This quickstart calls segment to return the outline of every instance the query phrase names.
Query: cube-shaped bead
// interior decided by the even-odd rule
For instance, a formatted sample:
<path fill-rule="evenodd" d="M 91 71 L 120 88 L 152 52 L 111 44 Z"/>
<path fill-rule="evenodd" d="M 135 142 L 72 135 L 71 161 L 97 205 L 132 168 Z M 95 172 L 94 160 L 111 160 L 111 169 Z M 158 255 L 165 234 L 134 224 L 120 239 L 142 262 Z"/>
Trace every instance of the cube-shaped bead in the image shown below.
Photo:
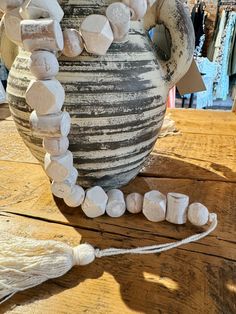
<path fill-rule="evenodd" d="M 30 83 L 26 92 L 26 100 L 27 104 L 31 106 L 31 108 L 35 110 L 39 115 L 45 115 L 59 112 L 61 109 L 65 99 L 65 93 L 64 89 L 58 80 L 53 79 L 51 80 L 32 80 Z"/>
<path fill-rule="evenodd" d="M 80 31 L 85 43 L 85 47 L 88 52 L 93 54 L 100 55 L 105 55 L 107 51 L 112 43 L 114 38 L 112 30 L 109 22 L 106 16 L 102 15 L 93 14 L 84 19 L 84 20 L 81 25 Z"/>
<path fill-rule="evenodd" d="M 44 168 L 47 175 L 53 180 L 57 182 L 61 182 L 67 179 L 67 178 L 70 174 L 73 168 L 73 157 L 72 152 L 68 151 L 63 155 L 59 156 L 53 156 L 47 153 L 46 153 L 44 161 Z"/>
<path fill-rule="evenodd" d="M 166 210 L 166 199 L 165 195 L 164 195 L 158 191 L 150 191 L 144 195 L 143 209 L 143 213 L 147 219 L 153 222 L 158 222 L 163 221 L 165 220 Z"/>
<path fill-rule="evenodd" d="M 82 209 L 86 216 L 90 218 L 94 218 L 103 215 L 105 212 L 108 199 L 108 197 L 104 190 L 99 186 L 95 186 L 87 190 L 85 199 L 82 205 Z"/>
<path fill-rule="evenodd" d="M 62 9 L 57 0 L 26 0 L 20 10 L 20 13 L 23 19 L 31 19 L 48 18 L 48 17 L 56 20 L 59 22 L 61 21 L 64 15 L 64 13 Z"/>

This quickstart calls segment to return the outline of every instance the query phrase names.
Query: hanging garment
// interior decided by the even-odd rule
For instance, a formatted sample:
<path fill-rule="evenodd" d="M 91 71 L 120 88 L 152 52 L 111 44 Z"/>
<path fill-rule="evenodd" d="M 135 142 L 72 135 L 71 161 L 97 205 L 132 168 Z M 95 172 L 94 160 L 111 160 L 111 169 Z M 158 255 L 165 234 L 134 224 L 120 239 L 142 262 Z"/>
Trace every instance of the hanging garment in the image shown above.
<path fill-rule="evenodd" d="M 196 109 L 201 109 L 205 107 L 209 107 L 213 106 L 213 83 L 216 77 L 217 73 L 218 66 L 216 62 L 212 62 L 207 58 L 200 57 L 202 58 L 196 58 L 196 62 L 199 70 L 202 75 L 203 80 L 206 87 L 206 91 L 199 92 L 195 95 L 197 95 L 197 104 Z"/>
<path fill-rule="evenodd" d="M 199 46 L 201 37 L 205 34 L 204 30 L 205 14 L 205 2 L 199 1 L 198 2 L 198 3 L 194 6 L 191 14 L 191 18 L 193 23 L 195 34 L 195 47 Z"/>
<path fill-rule="evenodd" d="M 236 23 L 236 12 L 229 12 L 226 25 L 224 30 L 222 36 L 219 52 L 215 60 L 218 64 L 219 65 L 216 80 L 214 86 L 214 99 L 221 99 L 226 100 L 229 92 L 229 81 L 228 70 L 230 54 L 230 47 L 234 30 Z"/>
<path fill-rule="evenodd" d="M 221 15 L 219 12 L 218 14 L 215 26 L 213 35 L 210 41 L 210 42 L 207 53 L 207 58 L 211 61 L 213 61 L 214 56 L 215 48 L 216 41 L 220 26 L 221 22 Z"/>
<path fill-rule="evenodd" d="M 230 59 L 229 62 L 228 75 L 230 76 L 236 74 L 236 25 L 234 28 L 234 32 L 232 37 L 230 53 L 229 58 Z"/>
<path fill-rule="evenodd" d="M 225 10 L 223 10 L 221 15 L 219 27 L 215 43 L 213 58 L 213 61 L 215 61 L 219 53 L 219 52 L 221 45 L 221 41 L 223 33 L 225 28 L 226 18 L 227 15 Z"/>

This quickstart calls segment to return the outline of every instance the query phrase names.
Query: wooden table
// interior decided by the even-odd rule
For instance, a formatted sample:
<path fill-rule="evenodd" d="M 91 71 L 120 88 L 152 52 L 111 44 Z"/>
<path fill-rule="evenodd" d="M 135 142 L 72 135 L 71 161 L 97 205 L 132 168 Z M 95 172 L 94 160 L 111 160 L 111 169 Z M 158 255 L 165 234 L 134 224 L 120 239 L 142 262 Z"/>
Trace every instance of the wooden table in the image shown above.
<path fill-rule="evenodd" d="M 114 257 L 97 260 L 87 267 L 76 267 L 65 276 L 45 283 L 40 286 L 18 294 L 1 307 L 2 313 L 104 313 L 213 313 L 236 313 L 236 114 L 229 112 L 197 111 L 192 110 L 172 110 L 171 114 L 182 134 L 178 136 L 159 139 L 146 167 L 137 179 L 124 188 L 125 192 L 137 191 L 143 193 L 151 189 L 158 189 L 164 193 L 174 191 L 189 194 L 191 201 L 203 202 L 210 210 L 216 212 L 219 218 L 219 225 L 216 231 L 205 239 L 159 255 Z M 49 181 L 38 163 L 24 146 L 16 131 L 12 119 L 0 120 L 0 139 L 1 143 L 0 160 L 0 229 L 19 235 L 39 239 L 53 239 L 76 245 L 81 242 L 88 242 L 101 248 L 112 247 L 124 247 L 149 245 L 181 239 L 202 229 L 190 226 L 175 226 L 165 222 L 156 224 L 146 221 L 141 215 L 135 216 L 127 214 L 123 218 L 113 219 L 105 216 L 94 220 L 87 219 L 79 210 L 69 209 L 60 201 L 54 200 L 50 193 Z"/>

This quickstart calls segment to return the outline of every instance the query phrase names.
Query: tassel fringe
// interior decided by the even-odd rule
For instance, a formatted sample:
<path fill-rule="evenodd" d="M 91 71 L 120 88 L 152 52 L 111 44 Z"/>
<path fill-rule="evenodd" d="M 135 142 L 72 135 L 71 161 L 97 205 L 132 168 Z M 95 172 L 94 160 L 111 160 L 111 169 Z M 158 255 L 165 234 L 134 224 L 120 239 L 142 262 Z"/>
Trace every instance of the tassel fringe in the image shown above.
<path fill-rule="evenodd" d="M 74 248 L 64 243 L 51 240 L 47 241 L 28 239 L 14 236 L 10 234 L 2 234 L 0 240 L 0 305 L 18 292 L 34 287 L 50 279 L 59 277 L 67 273 L 73 266 L 78 265 L 83 266 L 92 263 L 95 258 L 127 254 L 151 254 L 158 253 L 172 249 L 188 243 L 202 239 L 216 229 L 217 225 L 217 215 L 213 213 L 209 215 L 210 224 L 207 230 L 199 234 L 196 234 L 180 241 L 169 243 L 143 247 L 139 247 L 134 249 L 121 249 L 111 248 L 102 250 L 93 248 L 90 244 L 82 244 Z"/>

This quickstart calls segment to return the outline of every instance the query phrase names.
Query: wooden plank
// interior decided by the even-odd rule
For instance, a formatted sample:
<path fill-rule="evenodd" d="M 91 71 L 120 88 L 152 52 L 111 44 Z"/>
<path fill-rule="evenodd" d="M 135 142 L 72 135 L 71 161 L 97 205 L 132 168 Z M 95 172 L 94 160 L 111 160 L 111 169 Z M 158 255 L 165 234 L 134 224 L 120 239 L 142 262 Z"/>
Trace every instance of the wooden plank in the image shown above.
<path fill-rule="evenodd" d="M 207 135 L 183 133 L 182 135 L 158 139 L 152 153 L 146 163 L 146 165 L 142 170 L 141 175 L 174 178 L 186 178 L 204 180 L 212 180 L 236 182 L 236 136 L 212 135 Z"/>
<path fill-rule="evenodd" d="M 130 255 L 100 259 L 85 267 L 76 267 L 63 277 L 49 281 L 39 286 L 17 294 L 1 306 L 1 313 L 10 313 L 14 314 L 29 313 L 39 314 L 44 313 L 110 313 L 168 313 L 194 314 L 207 313 L 235 313 L 235 296 L 234 292 L 235 286 L 236 262 L 230 262 L 218 257 L 192 252 L 192 244 L 188 244 L 189 250 L 177 249 L 157 255 L 141 256 L 134 256 Z M 10 232 L 16 235 L 38 239 L 52 239 L 62 241 L 75 246 L 82 242 L 87 242 L 98 247 L 125 247 L 129 245 L 146 245 L 148 240 L 129 237 L 102 232 L 102 235 L 93 231 L 34 220 L 13 215 L 0 215 L 1 231 Z"/>
<path fill-rule="evenodd" d="M 177 128 L 183 133 L 204 134 L 221 135 L 225 135 L 236 136 L 236 118 L 235 114 L 231 112 L 207 110 L 196 110 L 190 109 L 186 110 L 182 109 L 172 109 L 167 112 L 170 112 L 173 119 L 176 123 Z"/>
<path fill-rule="evenodd" d="M 0 141 L 1 145 L 0 154 L 0 160 L 17 161 L 21 162 L 38 163 L 24 143 L 17 131 L 14 123 L 10 118 L 9 120 L 5 120 L 1 121 L 0 119 L 0 126 L 1 130 L 0 135 Z"/>
<path fill-rule="evenodd" d="M 120 218 L 115 219 L 104 216 L 93 220 L 86 218 L 80 209 L 71 209 L 66 206 L 63 201 L 52 197 L 50 190 L 50 185 L 48 179 L 39 165 L 31 164 L 25 164 L 10 162 L 0 162 L 1 175 L 0 196 L 0 211 L 15 213 L 31 217 L 40 218 L 49 221 L 61 223 L 101 232 L 108 232 L 112 234 L 120 234 L 126 237 L 131 235 L 139 239 L 143 238 L 153 240 L 154 238 L 158 242 L 166 242 L 168 239 L 177 240 L 202 230 L 189 225 L 185 226 L 177 226 L 166 223 L 155 224 L 148 221 L 141 215 L 135 215 L 127 214 Z M 219 216 L 219 225 L 215 234 L 193 245 L 194 250 L 207 254 L 223 257 L 230 260 L 236 259 L 236 252 L 235 239 L 236 225 L 232 225 L 232 221 L 236 221 L 236 184 L 230 183 L 190 180 L 146 178 L 139 177 L 123 189 L 126 194 L 135 191 L 143 193 L 153 189 L 157 189 L 166 194 L 170 191 L 184 193 L 190 196 L 190 202 L 199 201 L 207 206 L 211 212 L 216 212 Z"/>
<path fill-rule="evenodd" d="M 175 178 L 187 178 L 205 180 L 214 180 L 236 182 L 236 140 L 235 136 L 214 135 L 205 135 L 199 134 L 183 133 L 182 135 L 162 138 L 158 140 L 151 155 L 142 171 L 142 175 Z M 0 121 L 1 128 L 0 139 L 1 145 L 0 156 L 0 160 L 6 160 L 37 163 L 39 162 L 33 157 L 17 132 L 13 121 Z"/>

